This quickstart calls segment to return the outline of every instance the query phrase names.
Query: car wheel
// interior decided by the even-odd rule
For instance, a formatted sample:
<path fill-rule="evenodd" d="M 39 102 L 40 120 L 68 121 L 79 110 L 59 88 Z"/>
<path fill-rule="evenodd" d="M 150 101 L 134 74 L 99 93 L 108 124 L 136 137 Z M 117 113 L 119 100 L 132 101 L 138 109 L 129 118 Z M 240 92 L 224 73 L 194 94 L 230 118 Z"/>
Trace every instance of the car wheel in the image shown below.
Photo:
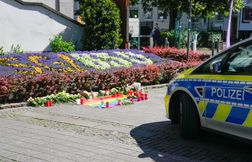
<path fill-rule="evenodd" d="M 200 122 L 198 112 L 196 107 L 192 100 L 188 95 L 184 94 L 183 93 L 180 97 L 180 105 L 179 103 L 180 111 L 180 132 L 182 137 L 187 138 L 195 138 L 199 136 L 200 130 Z"/>

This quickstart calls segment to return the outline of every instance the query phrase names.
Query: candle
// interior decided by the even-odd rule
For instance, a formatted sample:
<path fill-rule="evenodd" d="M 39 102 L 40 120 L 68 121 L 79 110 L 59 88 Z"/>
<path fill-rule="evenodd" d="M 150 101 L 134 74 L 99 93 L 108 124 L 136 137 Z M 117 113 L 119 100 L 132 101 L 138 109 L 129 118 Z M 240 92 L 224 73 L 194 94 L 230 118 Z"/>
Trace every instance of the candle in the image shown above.
<path fill-rule="evenodd" d="M 146 93 L 145 96 L 145 100 L 148 100 L 148 93 Z"/>
<path fill-rule="evenodd" d="M 78 105 L 82 104 L 81 103 L 80 99 L 76 99 L 76 104 Z"/>
<path fill-rule="evenodd" d="M 121 105 L 121 100 L 118 100 L 118 105 Z"/>
<path fill-rule="evenodd" d="M 106 102 L 106 108 L 110 108 L 110 103 L 108 102 Z"/>

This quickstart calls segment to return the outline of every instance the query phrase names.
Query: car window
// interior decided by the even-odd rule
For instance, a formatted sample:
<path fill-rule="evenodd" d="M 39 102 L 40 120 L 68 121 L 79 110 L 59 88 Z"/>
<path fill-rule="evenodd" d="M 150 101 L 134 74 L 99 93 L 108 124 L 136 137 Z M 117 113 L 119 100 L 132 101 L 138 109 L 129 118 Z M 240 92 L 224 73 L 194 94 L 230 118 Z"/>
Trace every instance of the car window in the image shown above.
<path fill-rule="evenodd" d="M 191 74 L 211 74 L 212 72 L 210 68 L 210 67 L 213 62 L 222 61 L 226 56 L 228 52 L 227 52 L 220 54 L 214 57 L 199 67 Z"/>
<path fill-rule="evenodd" d="M 237 51 L 230 55 L 226 62 L 226 63 L 224 66 L 223 74 L 227 74 L 242 75 L 251 75 L 252 73 L 252 46 L 245 47 L 247 48 L 240 47 Z"/>

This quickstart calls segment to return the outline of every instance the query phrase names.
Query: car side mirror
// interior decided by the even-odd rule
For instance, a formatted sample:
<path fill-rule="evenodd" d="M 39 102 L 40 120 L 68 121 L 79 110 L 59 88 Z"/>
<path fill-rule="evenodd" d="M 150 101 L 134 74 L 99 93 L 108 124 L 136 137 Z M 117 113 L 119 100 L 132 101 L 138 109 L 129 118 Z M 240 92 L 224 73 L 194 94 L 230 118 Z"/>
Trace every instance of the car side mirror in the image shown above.
<path fill-rule="evenodd" d="M 221 73 L 222 66 L 222 62 L 223 61 L 219 60 L 214 62 L 210 65 L 210 69 L 212 73 Z"/>

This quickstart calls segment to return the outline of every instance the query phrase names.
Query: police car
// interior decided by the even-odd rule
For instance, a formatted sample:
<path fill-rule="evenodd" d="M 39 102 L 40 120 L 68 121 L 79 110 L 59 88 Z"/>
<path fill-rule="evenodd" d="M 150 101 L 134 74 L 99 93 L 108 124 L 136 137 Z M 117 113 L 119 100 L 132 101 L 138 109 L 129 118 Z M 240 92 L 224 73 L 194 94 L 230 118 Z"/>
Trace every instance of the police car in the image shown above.
<path fill-rule="evenodd" d="M 237 44 L 217 55 L 211 58 L 198 67 L 185 71 L 169 83 L 166 96 L 165 97 L 166 115 L 171 120 L 172 124 L 180 124 L 180 132 L 183 137 L 189 138 L 193 138 L 199 135 L 201 128 L 205 128 L 228 134 L 247 139 L 252 140 L 252 39 L 248 39 Z"/>

